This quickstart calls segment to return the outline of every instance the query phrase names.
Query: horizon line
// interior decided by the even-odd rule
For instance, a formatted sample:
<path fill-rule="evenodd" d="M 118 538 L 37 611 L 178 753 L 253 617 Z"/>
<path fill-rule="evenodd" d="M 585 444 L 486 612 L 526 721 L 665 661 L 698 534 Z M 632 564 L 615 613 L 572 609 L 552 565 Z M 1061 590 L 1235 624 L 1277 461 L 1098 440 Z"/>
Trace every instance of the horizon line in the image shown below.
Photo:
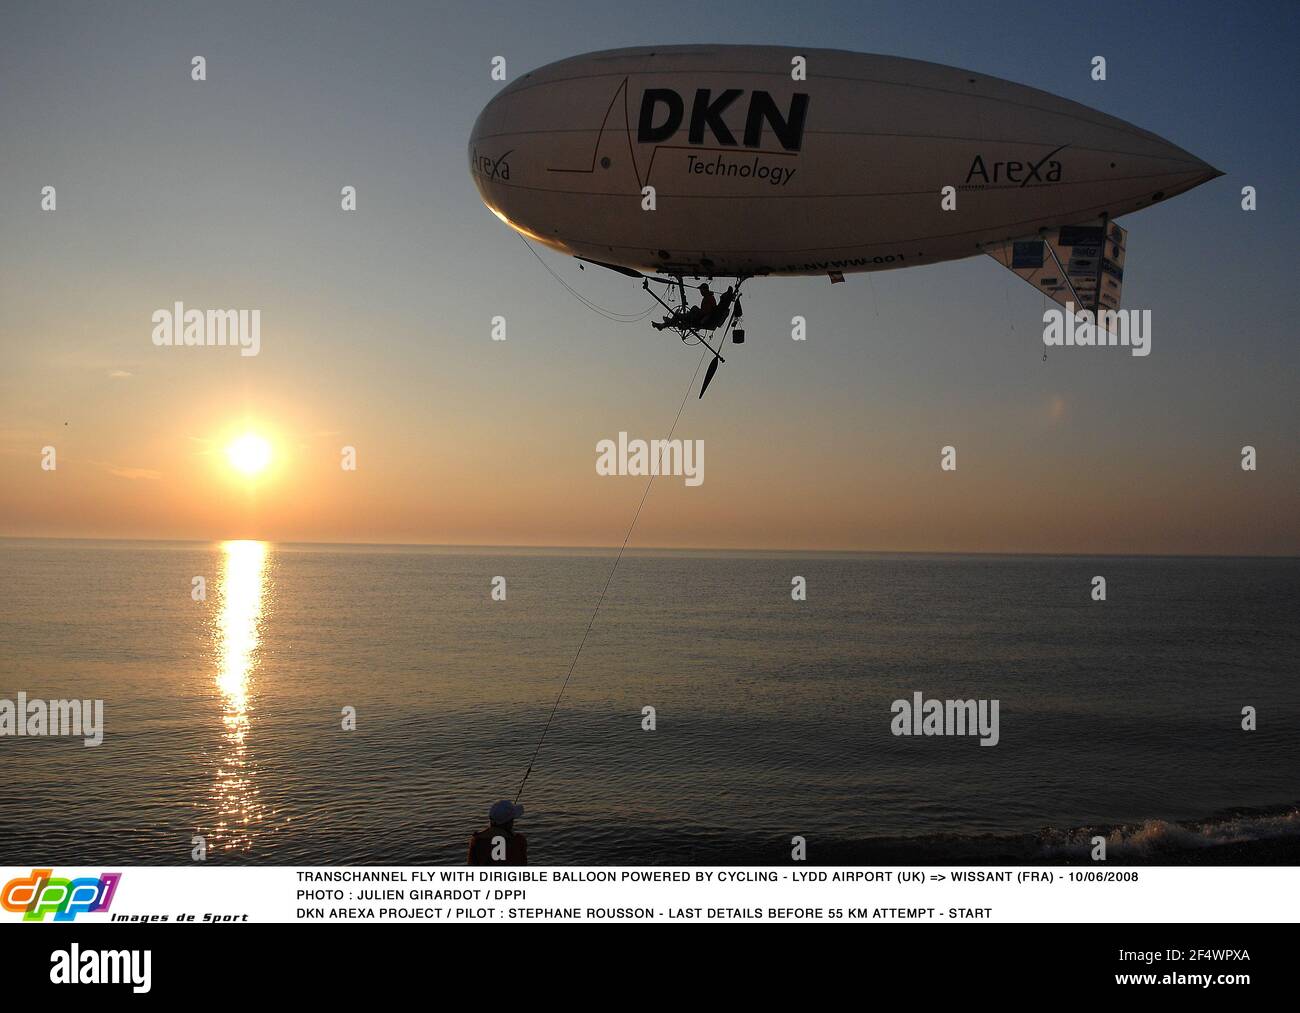
<path fill-rule="evenodd" d="M 1300 554 L 1274 553 L 1097 552 L 997 550 L 941 550 L 830 548 L 784 548 L 697 546 L 626 546 L 623 555 L 639 552 L 732 553 L 799 555 L 904 555 L 927 556 L 1008 556 L 1054 558 L 1067 557 L 1090 558 L 1245 559 L 1300 560 Z M 36 535 L 16 535 L 0 534 L 0 541 L 60 541 L 127 542 L 199 545 L 218 545 L 225 542 L 254 541 L 286 546 L 333 546 L 357 548 L 391 548 L 531 550 L 618 553 L 619 545 L 596 545 L 406 542 L 299 541 L 262 538 L 168 538 Z"/>

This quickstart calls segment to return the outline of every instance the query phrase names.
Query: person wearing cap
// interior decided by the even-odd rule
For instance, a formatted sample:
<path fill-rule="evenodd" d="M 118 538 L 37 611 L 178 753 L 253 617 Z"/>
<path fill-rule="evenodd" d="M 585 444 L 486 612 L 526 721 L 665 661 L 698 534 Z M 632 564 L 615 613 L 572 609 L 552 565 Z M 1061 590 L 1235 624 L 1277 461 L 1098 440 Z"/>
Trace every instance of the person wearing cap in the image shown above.
<path fill-rule="evenodd" d="M 687 305 L 684 301 L 682 306 L 662 321 L 651 322 L 654 328 L 660 330 L 670 327 L 696 327 L 706 324 L 720 309 L 718 302 L 707 283 L 702 283 L 699 287 L 701 301 L 698 307 Z M 723 309 L 728 303 L 724 295 Z"/>
<path fill-rule="evenodd" d="M 718 306 L 716 299 L 707 283 L 702 283 L 699 289 L 701 297 L 700 306 L 686 308 L 679 321 L 680 326 L 693 327 L 704 325 L 717 310 Z"/>
<path fill-rule="evenodd" d="M 489 826 L 471 836 L 469 843 L 468 865 L 491 865 L 495 864 L 518 865 L 527 864 L 527 842 L 524 835 L 513 831 L 514 820 L 523 815 L 524 807 L 503 799 L 492 805 L 489 812 Z"/>
<path fill-rule="evenodd" d="M 699 321 L 707 320 L 717 309 L 717 302 L 707 283 L 702 283 L 699 290 L 701 295 L 701 301 L 696 319 Z"/>

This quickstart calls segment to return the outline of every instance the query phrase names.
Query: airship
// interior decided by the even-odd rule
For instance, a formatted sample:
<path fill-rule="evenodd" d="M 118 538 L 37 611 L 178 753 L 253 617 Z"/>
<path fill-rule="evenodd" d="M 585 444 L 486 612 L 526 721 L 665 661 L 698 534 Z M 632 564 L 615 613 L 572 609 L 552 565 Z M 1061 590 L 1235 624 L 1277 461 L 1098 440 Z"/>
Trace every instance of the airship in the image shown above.
<path fill-rule="evenodd" d="M 910 267 L 988 254 L 1051 298 L 1091 312 L 1119 308 L 1128 232 L 1113 220 L 1188 191 L 1222 173 L 1190 152 L 1140 127 L 1078 103 L 981 73 L 899 57 L 828 50 L 736 45 L 686 45 L 605 50 L 552 63 L 511 81 L 481 110 L 469 142 L 469 171 L 485 205 L 525 238 L 581 260 L 641 278 L 675 279 L 685 301 L 684 279 L 753 277 L 826 275 L 839 282 L 845 274 Z M 708 330 L 717 315 L 693 321 Z"/>

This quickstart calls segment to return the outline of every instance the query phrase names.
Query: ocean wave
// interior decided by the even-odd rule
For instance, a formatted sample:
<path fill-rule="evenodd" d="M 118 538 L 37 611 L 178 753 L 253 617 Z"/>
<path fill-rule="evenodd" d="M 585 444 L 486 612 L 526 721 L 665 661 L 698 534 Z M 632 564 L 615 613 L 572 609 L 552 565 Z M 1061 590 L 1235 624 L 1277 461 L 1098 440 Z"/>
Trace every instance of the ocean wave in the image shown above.
<path fill-rule="evenodd" d="M 1158 819 L 1149 819 L 1137 824 L 1074 828 L 1068 831 L 1045 830 L 1039 839 L 1045 857 L 1073 857 L 1085 855 L 1093 848 L 1093 837 L 1105 837 L 1108 857 L 1155 857 L 1169 853 L 1273 840 L 1300 836 L 1300 806 L 1282 811 L 1237 813 L 1184 823 Z"/>

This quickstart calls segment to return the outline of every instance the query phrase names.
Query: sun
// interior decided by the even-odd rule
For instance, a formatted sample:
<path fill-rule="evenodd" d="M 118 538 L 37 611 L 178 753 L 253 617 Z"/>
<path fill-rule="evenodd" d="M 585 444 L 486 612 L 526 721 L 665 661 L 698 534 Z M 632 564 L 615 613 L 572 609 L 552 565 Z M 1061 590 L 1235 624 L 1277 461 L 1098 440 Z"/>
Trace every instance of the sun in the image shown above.
<path fill-rule="evenodd" d="M 252 477 L 262 473 L 269 465 L 272 455 L 271 445 L 266 439 L 255 433 L 248 432 L 233 441 L 226 449 L 228 459 L 233 468 L 245 476 Z"/>

